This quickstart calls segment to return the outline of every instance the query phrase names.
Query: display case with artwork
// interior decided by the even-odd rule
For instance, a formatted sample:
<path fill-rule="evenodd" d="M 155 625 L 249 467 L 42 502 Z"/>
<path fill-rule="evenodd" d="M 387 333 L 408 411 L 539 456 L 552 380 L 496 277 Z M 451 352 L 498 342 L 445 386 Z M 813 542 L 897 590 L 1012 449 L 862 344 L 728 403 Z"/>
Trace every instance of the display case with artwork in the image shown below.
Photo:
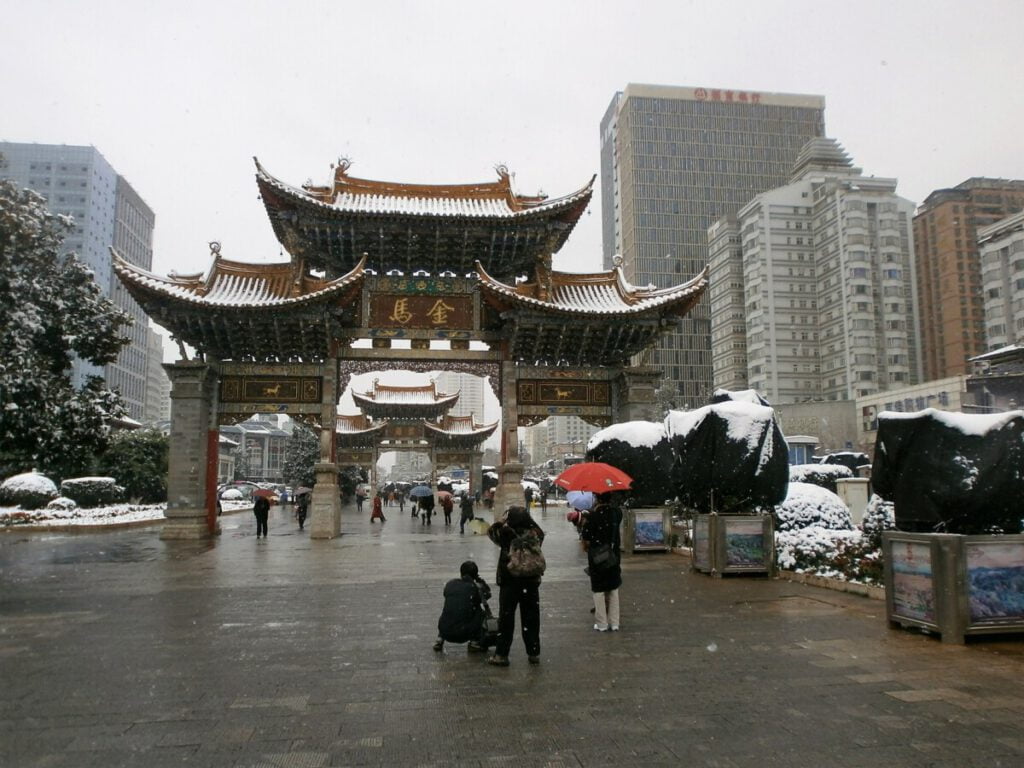
<path fill-rule="evenodd" d="M 651 508 L 636 508 L 628 510 L 624 520 L 623 542 L 626 551 L 669 551 L 671 547 L 671 513 L 666 507 L 653 507 Z"/>
<path fill-rule="evenodd" d="M 953 534 L 925 534 L 890 531 L 883 535 L 887 616 L 891 626 L 915 627 L 938 633 L 945 642 L 963 642 L 968 635 L 1024 632 L 1024 535 L 969 536 Z"/>
<path fill-rule="evenodd" d="M 693 540 L 693 566 L 695 570 L 718 575 L 730 573 L 772 573 L 774 561 L 774 536 L 771 515 L 726 515 L 708 514 L 696 516 Z"/>

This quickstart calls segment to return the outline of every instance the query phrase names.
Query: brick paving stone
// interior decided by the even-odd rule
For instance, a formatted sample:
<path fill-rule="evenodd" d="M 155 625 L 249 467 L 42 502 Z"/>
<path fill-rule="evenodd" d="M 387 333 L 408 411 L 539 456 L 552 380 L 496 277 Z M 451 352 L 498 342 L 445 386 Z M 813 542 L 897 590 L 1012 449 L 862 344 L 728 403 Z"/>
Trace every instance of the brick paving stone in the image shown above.
<path fill-rule="evenodd" d="M 72 535 L 5 533 L 0 540 L 0 766 L 16 766 L 364 766 L 696 766 L 710 768 L 932 766 L 1024 766 L 1019 724 L 1024 707 L 1024 642 L 1016 638 L 986 639 L 955 647 L 915 632 L 888 629 L 878 601 L 780 580 L 710 577 L 691 573 L 684 557 L 649 552 L 625 557 L 621 633 L 593 633 L 584 556 L 562 510 L 552 506 L 541 519 L 549 568 L 541 588 L 542 665 L 529 666 L 520 637 L 513 641 L 510 668 L 496 670 L 460 645 L 432 652 L 443 584 L 471 557 L 491 583 L 498 551 L 487 539 L 391 513 L 386 524 L 371 526 L 350 507 L 343 510 L 343 537 L 314 542 L 298 530 L 287 509 L 272 510 L 270 539 L 257 542 L 251 515 L 222 517 L 224 534 L 213 542 L 161 542 L 156 528 Z"/>

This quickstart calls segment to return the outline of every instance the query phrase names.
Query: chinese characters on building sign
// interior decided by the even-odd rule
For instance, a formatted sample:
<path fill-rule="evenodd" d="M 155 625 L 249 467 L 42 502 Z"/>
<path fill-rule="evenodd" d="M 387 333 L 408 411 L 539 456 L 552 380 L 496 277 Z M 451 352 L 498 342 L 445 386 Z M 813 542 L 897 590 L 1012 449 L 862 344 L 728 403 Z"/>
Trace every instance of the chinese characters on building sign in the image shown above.
<path fill-rule="evenodd" d="M 736 102 L 758 104 L 761 100 L 761 94 L 756 92 L 737 91 L 731 90 L 698 88 L 694 90 L 694 96 L 696 100 L 707 100 L 725 102 Z"/>
<path fill-rule="evenodd" d="M 386 294 L 374 296 L 371 302 L 370 325 L 375 328 L 468 329 L 473 328 L 472 315 L 472 298 L 468 296 L 446 296 L 402 295 Z"/>

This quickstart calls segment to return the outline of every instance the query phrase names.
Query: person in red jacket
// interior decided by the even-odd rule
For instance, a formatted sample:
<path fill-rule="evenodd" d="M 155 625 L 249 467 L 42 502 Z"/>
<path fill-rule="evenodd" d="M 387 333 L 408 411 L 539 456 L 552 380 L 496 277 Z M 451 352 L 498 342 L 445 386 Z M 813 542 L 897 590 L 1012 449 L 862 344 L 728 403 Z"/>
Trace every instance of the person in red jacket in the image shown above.
<path fill-rule="evenodd" d="M 370 519 L 371 523 L 378 518 L 383 522 L 387 521 L 383 513 L 383 492 L 378 492 L 373 499 L 371 519 Z"/>

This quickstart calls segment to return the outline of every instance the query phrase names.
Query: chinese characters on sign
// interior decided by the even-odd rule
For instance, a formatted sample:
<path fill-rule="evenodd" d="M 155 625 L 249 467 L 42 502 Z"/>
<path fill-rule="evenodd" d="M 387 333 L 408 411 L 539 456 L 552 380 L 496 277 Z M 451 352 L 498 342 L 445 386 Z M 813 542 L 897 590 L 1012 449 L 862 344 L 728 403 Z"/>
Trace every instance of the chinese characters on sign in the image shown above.
<path fill-rule="evenodd" d="M 374 328 L 413 328 L 441 330 L 446 329 L 473 329 L 473 305 L 471 296 L 452 296 L 404 295 L 386 294 L 374 296 L 371 302 L 370 325 Z"/>
<path fill-rule="evenodd" d="M 761 94 L 756 92 L 737 91 L 731 90 L 698 88 L 694 90 L 694 99 L 703 101 L 707 100 L 725 102 L 736 102 L 758 104 L 761 100 Z"/>

